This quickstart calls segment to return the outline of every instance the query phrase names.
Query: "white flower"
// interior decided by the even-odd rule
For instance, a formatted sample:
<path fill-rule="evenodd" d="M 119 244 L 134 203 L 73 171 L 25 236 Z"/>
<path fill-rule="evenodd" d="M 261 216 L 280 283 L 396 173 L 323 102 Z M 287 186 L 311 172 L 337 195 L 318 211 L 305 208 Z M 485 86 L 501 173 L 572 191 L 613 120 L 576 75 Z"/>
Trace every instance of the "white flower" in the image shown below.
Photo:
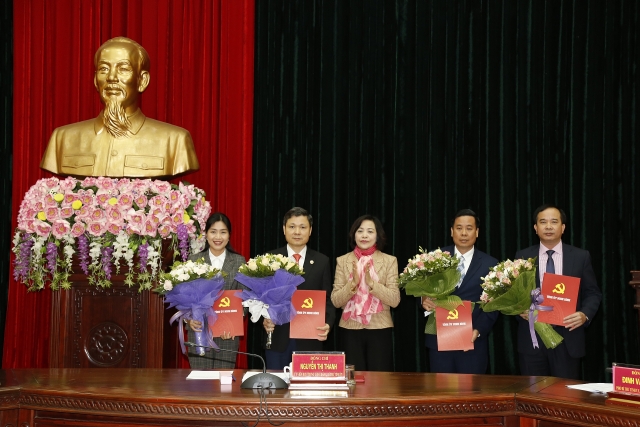
<path fill-rule="evenodd" d="M 294 268 L 295 263 L 293 262 L 288 262 L 285 268 L 287 269 L 285 270 L 290 270 L 293 266 Z"/>
<path fill-rule="evenodd" d="M 171 281 L 167 280 L 166 279 L 163 286 L 164 290 L 169 291 L 173 289 L 173 285 Z"/>
<path fill-rule="evenodd" d="M 255 260 L 250 260 L 247 265 L 249 269 L 253 271 L 257 270 L 257 262 L 256 264 Z"/>
<path fill-rule="evenodd" d="M 269 266 L 272 271 L 276 271 L 280 269 L 280 264 L 276 262 L 274 262 L 269 265 L 271 266 Z"/>

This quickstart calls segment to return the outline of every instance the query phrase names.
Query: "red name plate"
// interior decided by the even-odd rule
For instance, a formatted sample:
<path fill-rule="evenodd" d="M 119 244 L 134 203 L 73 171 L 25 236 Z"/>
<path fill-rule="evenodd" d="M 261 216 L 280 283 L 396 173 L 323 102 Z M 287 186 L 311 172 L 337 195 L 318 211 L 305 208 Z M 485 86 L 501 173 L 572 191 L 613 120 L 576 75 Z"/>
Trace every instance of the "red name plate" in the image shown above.
<path fill-rule="evenodd" d="M 292 359 L 291 380 L 299 380 L 328 381 L 345 380 L 345 356 L 343 352 L 320 352 L 316 353 L 306 352 L 293 352 Z"/>
<path fill-rule="evenodd" d="M 222 293 L 218 300 L 214 301 L 213 308 L 217 316 L 216 322 L 210 325 L 210 329 L 214 337 L 219 337 L 224 333 L 229 333 L 235 337 L 244 335 L 243 312 L 242 300 L 236 296 L 237 290 L 227 290 Z"/>
<path fill-rule="evenodd" d="M 632 367 L 613 364 L 613 381 L 614 391 L 617 392 L 640 395 L 640 366 Z"/>

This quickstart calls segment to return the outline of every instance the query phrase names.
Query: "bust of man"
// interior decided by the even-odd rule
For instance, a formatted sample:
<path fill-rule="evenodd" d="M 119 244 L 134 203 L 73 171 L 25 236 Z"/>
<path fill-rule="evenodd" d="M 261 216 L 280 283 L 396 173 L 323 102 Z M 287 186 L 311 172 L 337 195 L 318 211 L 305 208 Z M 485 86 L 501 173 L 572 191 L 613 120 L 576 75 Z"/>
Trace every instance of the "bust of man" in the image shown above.
<path fill-rule="evenodd" d="M 151 62 L 145 49 L 133 40 L 123 37 L 116 37 L 105 42 L 97 51 L 94 58 L 95 69 L 94 84 L 105 107 L 96 118 L 60 127 L 54 130 L 40 165 L 44 169 L 59 175 L 125 177 L 171 177 L 200 169 L 189 131 L 182 128 L 145 117 L 139 107 L 140 96 L 150 83 L 149 67 Z"/>

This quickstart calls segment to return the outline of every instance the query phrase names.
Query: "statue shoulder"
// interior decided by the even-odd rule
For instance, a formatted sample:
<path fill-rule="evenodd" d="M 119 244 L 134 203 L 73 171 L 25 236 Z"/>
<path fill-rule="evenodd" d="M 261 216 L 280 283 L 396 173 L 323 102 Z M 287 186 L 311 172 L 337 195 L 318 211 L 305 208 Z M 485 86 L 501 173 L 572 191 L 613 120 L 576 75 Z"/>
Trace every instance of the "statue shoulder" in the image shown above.
<path fill-rule="evenodd" d="M 147 117 L 145 119 L 144 128 L 155 131 L 163 133 L 175 138 L 187 138 L 191 141 L 191 136 L 188 130 L 178 126 L 165 122 L 164 122 Z"/>
<path fill-rule="evenodd" d="M 69 124 L 56 128 L 53 132 L 51 137 L 52 141 L 55 138 L 64 138 L 68 136 L 74 136 L 86 132 L 90 132 L 94 133 L 94 123 L 96 119 L 92 117 L 92 119 L 82 121 Z"/>

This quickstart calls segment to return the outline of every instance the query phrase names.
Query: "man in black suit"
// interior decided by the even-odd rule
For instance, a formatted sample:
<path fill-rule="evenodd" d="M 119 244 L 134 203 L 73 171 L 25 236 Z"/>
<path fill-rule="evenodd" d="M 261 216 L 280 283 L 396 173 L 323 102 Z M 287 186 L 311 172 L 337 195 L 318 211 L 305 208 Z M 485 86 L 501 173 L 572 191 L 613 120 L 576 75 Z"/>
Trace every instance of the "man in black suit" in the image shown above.
<path fill-rule="evenodd" d="M 302 266 L 304 273 L 304 282 L 296 288 L 302 290 L 326 290 L 326 298 L 325 325 L 318 328 L 318 340 L 298 339 L 289 339 L 290 325 L 286 324 L 276 326 L 268 319 L 262 320 L 265 332 L 262 345 L 266 344 L 266 333 L 272 332 L 272 341 L 270 349 L 265 350 L 267 369 L 280 370 L 291 363 L 292 351 L 321 351 L 335 319 L 335 308 L 332 304 L 330 297 L 332 289 L 332 277 L 331 268 L 328 257 L 306 247 L 311 234 L 313 221 L 312 216 L 304 209 L 295 206 L 285 214 L 283 221 L 283 231 L 287 242 L 287 246 L 268 252 L 283 255 Z"/>
<path fill-rule="evenodd" d="M 463 300 L 474 302 L 480 301 L 482 277 L 487 275 L 490 268 L 496 265 L 499 261 L 489 255 L 476 249 L 474 245 L 479 234 L 479 218 L 471 209 L 463 209 L 456 214 L 451 224 L 451 235 L 455 245 L 440 248 L 460 258 L 461 282 L 453 293 Z M 485 374 L 488 366 L 488 336 L 498 316 L 498 312 L 485 313 L 476 303 L 473 310 L 472 317 L 474 350 L 465 351 L 438 351 L 437 336 L 432 334 L 426 334 L 426 346 L 429 350 L 430 371 L 440 373 L 456 373 Z M 429 313 L 435 309 L 435 304 L 429 299 L 423 296 L 422 307 Z"/>
<path fill-rule="evenodd" d="M 575 313 L 567 316 L 563 319 L 564 327 L 554 326 L 554 329 L 565 339 L 556 349 L 547 349 L 538 335 L 539 348 L 533 348 L 528 322 L 528 311 L 518 316 L 518 348 L 521 374 L 526 375 L 548 375 L 565 378 L 580 379 L 580 360 L 585 354 L 585 329 L 597 311 L 603 295 L 598 287 L 589 252 L 563 243 L 562 237 L 566 224 L 566 215 L 561 209 L 553 205 L 545 204 L 536 209 L 533 215 L 535 230 L 541 243 L 516 252 L 516 258 L 537 258 L 537 268 L 536 283 L 539 288 L 545 272 L 581 278 Z"/>

